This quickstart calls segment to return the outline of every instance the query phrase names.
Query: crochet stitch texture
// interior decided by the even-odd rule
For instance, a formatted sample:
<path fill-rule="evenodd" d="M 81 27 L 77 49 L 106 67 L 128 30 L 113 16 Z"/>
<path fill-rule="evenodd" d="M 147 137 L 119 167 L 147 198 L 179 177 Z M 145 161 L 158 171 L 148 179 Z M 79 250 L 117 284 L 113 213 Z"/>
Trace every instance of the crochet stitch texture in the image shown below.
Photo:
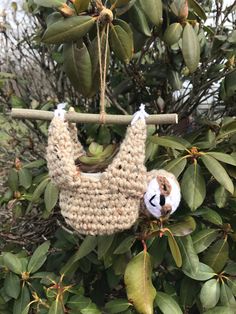
<path fill-rule="evenodd" d="M 54 117 L 50 125 L 49 130 L 47 153 L 47 162 L 50 175 L 53 181 L 60 189 L 60 202 L 61 211 L 67 223 L 80 233 L 94 235 L 112 234 L 130 228 L 138 218 L 140 209 L 140 202 L 144 194 L 147 187 L 147 172 L 144 165 L 145 157 L 146 125 L 144 120 L 139 120 L 134 124 L 128 127 L 125 137 L 115 158 L 99 178 L 80 173 L 75 164 L 75 160 L 84 152 L 82 146 L 77 139 L 77 130 L 75 124 L 66 122 L 58 117 Z"/>

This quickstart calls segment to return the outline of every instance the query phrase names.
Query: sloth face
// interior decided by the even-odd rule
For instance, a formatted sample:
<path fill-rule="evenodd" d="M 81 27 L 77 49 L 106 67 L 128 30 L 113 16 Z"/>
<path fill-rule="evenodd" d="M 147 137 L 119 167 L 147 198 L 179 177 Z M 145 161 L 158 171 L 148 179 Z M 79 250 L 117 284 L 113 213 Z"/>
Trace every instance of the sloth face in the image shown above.
<path fill-rule="evenodd" d="M 172 214 L 175 212 L 180 202 L 181 195 L 180 194 L 180 188 L 178 183 L 174 175 L 164 170 L 159 170 L 157 176 L 150 181 L 148 185 L 147 190 L 144 196 L 144 201 L 147 209 L 154 217 L 158 218 Z"/>

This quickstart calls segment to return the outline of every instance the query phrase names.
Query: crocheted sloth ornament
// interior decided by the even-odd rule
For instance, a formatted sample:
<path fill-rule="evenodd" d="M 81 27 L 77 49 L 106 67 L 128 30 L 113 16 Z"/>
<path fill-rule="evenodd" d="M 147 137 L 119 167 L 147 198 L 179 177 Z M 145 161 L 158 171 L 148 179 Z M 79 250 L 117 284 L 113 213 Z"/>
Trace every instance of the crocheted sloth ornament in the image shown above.
<path fill-rule="evenodd" d="M 77 130 L 75 124 L 71 123 L 65 122 L 63 117 L 55 116 L 50 124 L 47 151 L 47 160 L 49 173 L 53 181 L 60 189 L 60 205 L 62 214 L 68 224 L 81 234 L 99 235 L 115 233 L 130 228 L 138 219 L 140 210 L 143 203 L 150 213 L 157 218 L 173 213 L 178 207 L 180 200 L 180 190 L 179 185 L 173 174 L 167 172 L 163 170 L 155 170 L 148 172 L 144 166 L 145 156 L 146 128 L 145 119 L 136 117 L 135 121 L 129 126 L 124 140 L 120 147 L 119 151 L 111 163 L 104 172 L 94 175 L 82 173 L 75 165 L 75 160 L 84 153 L 83 147 L 77 139 Z"/>

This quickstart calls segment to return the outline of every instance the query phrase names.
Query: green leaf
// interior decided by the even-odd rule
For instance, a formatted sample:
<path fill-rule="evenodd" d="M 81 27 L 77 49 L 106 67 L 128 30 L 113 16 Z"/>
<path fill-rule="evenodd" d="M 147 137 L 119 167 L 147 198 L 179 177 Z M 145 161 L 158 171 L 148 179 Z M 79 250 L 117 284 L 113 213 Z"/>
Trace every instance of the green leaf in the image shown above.
<path fill-rule="evenodd" d="M 206 14 L 204 10 L 196 0 L 188 0 L 188 4 L 190 8 L 194 10 L 194 11 L 199 17 L 205 21 L 207 18 Z"/>
<path fill-rule="evenodd" d="M 135 241 L 135 236 L 131 235 L 133 236 L 129 236 L 124 239 L 118 246 L 114 252 L 114 254 L 121 254 L 125 253 L 130 250 L 130 249 L 134 243 Z"/>
<path fill-rule="evenodd" d="M 40 183 L 36 188 L 33 193 L 32 198 L 32 202 L 36 202 L 39 201 L 40 197 L 43 193 L 48 183 L 49 179 L 50 178 L 47 178 L 45 179 L 41 182 Z"/>
<path fill-rule="evenodd" d="M 219 207 L 217 208 L 224 208 L 226 204 L 228 197 L 228 191 L 226 191 L 226 190 L 223 186 L 219 186 L 215 191 L 214 196 L 215 201 L 217 206 Z"/>
<path fill-rule="evenodd" d="M 64 68 L 65 72 L 69 78 L 71 83 L 75 89 L 81 93 L 84 97 L 89 97 L 93 95 L 93 82 L 92 67 L 92 63 L 89 52 L 85 44 L 82 41 L 79 43 L 72 42 L 64 45 L 63 51 L 64 59 Z"/>
<path fill-rule="evenodd" d="M 14 168 L 13 168 L 9 171 L 8 178 L 8 185 L 13 192 L 18 191 L 19 183 L 18 171 Z"/>
<path fill-rule="evenodd" d="M 125 299 L 118 299 L 110 301 L 105 305 L 105 310 L 108 311 L 109 314 L 113 314 L 120 313 L 127 310 L 130 306 L 131 304 Z"/>
<path fill-rule="evenodd" d="M 220 295 L 220 301 L 221 305 L 230 306 L 235 306 L 236 304 L 236 302 L 233 294 L 231 290 L 228 285 L 223 282 L 222 282 L 221 286 Z"/>
<path fill-rule="evenodd" d="M 27 306 L 30 301 L 30 295 L 28 287 L 25 284 L 22 288 L 20 296 L 17 300 L 15 300 L 13 307 L 13 314 L 16 314 L 23 313 L 23 312 Z M 23 314 L 27 314 L 29 312 L 27 311 Z"/>
<path fill-rule="evenodd" d="M 61 302 L 57 299 L 56 301 L 52 302 L 52 303 L 48 312 L 48 314 L 64 314 L 63 306 Z"/>
<path fill-rule="evenodd" d="M 195 72 L 198 66 L 200 59 L 200 49 L 199 40 L 192 26 L 192 25 L 187 22 L 185 25 L 183 32 L 182 41 L 182 51 L 184 60 L 186 65 L 191 73 Z"/>
<path fill-rule="evenodd" d="M 221 271 L 225 265 L 228 259 L 229 255 L 229 248 L 227 240 L 227 238 L 223 239 L 220 239 L 209 248 L 203 258 L 203 262 L 211 267 L 217 273 Z"/>
<path fill-rule="evenodd" d="M 50 246 L 50 242 L 48 241 L 47 241 L 42 244 L 36 249 L 31 257 L 27 268 L 29 273 L 34 273 L 39 270 L 46 260 L 48 251 Z"/>
<path fill-rule="evenodd" d="M 103 256 L 105 256 L 112 244 L 115 237 L 115 236 L 113 233 L 112 235 L 108 235 L 98 236 L 98 247 L 97 252 L 99 261 Z"/>
<path fill-rule="evenodd" d="M 86 308 L 85 308 L 81 310 L 81 314 L 102 314 L 101 312 L 94 303 L 89 304 Z"/>
<path fill-rule="evenodd" d="M 236 166 L 236 161 L 231 155 L 219 152 L 207 152 L 206 155 L 208 155 L 220 161 L 231 165 Z"/>
<path fill-rule="evenodd" d="M 165 234 L 166 234 L 168 238 L 168 242 L 171 252 L 172 255 L 177 266 L 177 267 L 181 267 L 182 265 L 182 257 L 180 252 L 179 247 L 173 235 L 170 230 L 165 230 Z"/>
<path fill-rule="evenodd" d="M 153 285 L 151 280 L 152 272 L 152 267 L 151 263 L 150 256 L 147 252 L 143 251 L 136 256 L 129 262 L 125 271 L 124 278 L 128 299 L 132 301 L 137 311 L 146 314 L 153 314 L 153 302 L 156 295 L 156 291 Z"/>
<path fill-rule="evenodd" d="M 81 259 L 86 256 L 94 250 L 97 245 L 97 237 L 93 236 L 86 236 L 79 249 L 68 261 L 63 267 L 61 270 L 62 275 L 63 274 L 67 274 L 70 270 L 70 269 L 75 263 Z"/>
<path fill-rule="evenodd" d="M 186 216 L 181 220 L 168 226 L 168 227 L 174 236 L 185 236 L 191 234 L 196 228 L 196 223 L 194 219 L 190 216 Z"/>
<path fill-rule="evenodd" d="M 187 163 L 187 159 L 184 157 L 180 157 L 173 160 L 168 163 L 167 164 L 164 168 L 165 170 L 170 172 L 172 173 L 178 178 L 181 173 L 182 173 L 185 168 Z"/>
<path fill-rule="evenodd" d="M 163 292 L 158 291 L 156 296 L 155 301 L 156 306 L 158 306 L 162 312 L 162 313 L 167 314 L 181 314 L 183 313 L 177 302 L 169 295 Z"/>
<path fill-rule="evenodd" d="M 111 3 L 113 8 L 117 8 L 122 7 L 127 5 L 131 0 L 110 0 Z"/>
<path fill-rule="evenodd" d="M 236 263 L 232 261 L 229 261 L 227 264 L 227 265 L 224 270 L 225 273 L 232 276 L 236 276 Z"/>
<path fill-rule="evenodd" d="M 90 2 L 90 0 L 75 0 L 73 3 L 73 4 L 75 8 L 77 13 L 79 13 L 83 12 L 87 10 Z"/>
<path fill-rule="evenodd" d="M 49 213 L 54 208 L 58 200 L 59 192 L 59 191 L 57 187 L 54 183 L 50 181 L 47 185 L 45 190 L 44 193 L 44 200 L 46 209 Z"/>
<path fill-rule="evenodd" d="M 82 295 L 75 295 L 71 297 L 67 303 L 67 305 L 70 309 L 81 310 L 87 307 L 91 302 L 91 300 L 89 298 L 85 297 Z"/>
<path fill-rule="evenodd" d="M 183 272 L 189 277 L 195 280 L 200 281 L 205 281 L 211 278 L 216 275 L 216 274 L 213 269 L 209 267 L 209 266 L 205 264 L 200 262 L 198 271 L 194 273 L 195 272 L 189 272 L 185 270 Z"/>
<path fill-rule="evenodd" d="M 181 24 L 179 23 L 174 23 L 170 25 L 169 25 L 166 30 L 164 34 L 164 35 L 163 39 L 166 44 L 170 46 L 176 43 L 180 40 L 183 30 L 183 28 Z"/>
<path fill-rule="evenodd" d="M 234 120 L 232 121 L 221 128 L 218 137 L 217 135 L 217 140 L 227 137 L 234 135 L 236 132 L 236 121 Z"/>
<path fill-rule="evenodd" d="M 219 230 L 213 229 L 204 229 L 194 234 L 193 237 L 193 242 L 194 248 L 197 254 L 201 253 L 209 247 L 213 241 L 215 241 L 219 234 Z"/>
<path fill-rule="evenodd" d="M 218 307 L 215 307 L 212 309 L 205 312 L 203 313 L 206 314 L 235 314 L 235 310 L 233 308 L 221 306 L 216 306 Z"/>
<path fill-rule="evenodd" d="M 128 13 L 129 15 L 129 19 L 134 27 L 138 31 L 148 37 L 152 36 L 151 35 L 151 31 L 146 17 L 144 13 L 137 5 L 133 5 L 131 9 L 130 9 Z"/>
<path fill-rule="evenodd" d="M 130 63 L 128 62 L 132 59 L 133 53 L 133 40 L 131 28 L 129 32 L 125 29 L 119 25 L 113 25 L 112 23 L 110 33 L 110 43 L 111 47 L 118 59 L 126 63 Z"/>
<path fill-rule="evenodd" d="M 184 173 L 183 178 L 181 184 L 181 188 L 183 196 L 184 199 L 192 211 L 196 210 L 203 202 L 205 198 L 206 194 L 206 186 L 205 181 L 200 167 L 196 162 L 188 167 Z"/>
<path fill-rule="evenodd" d="M 12 298 L 17 299 L 19 296 L 21 288 L 20 285 L 20 277 L 15 274 L 11 272 L 9 273 L 8 273 L 5 279 L 4 284 L 4 289 L 7 295 Z"/>
<path fill-rule="evenodd" d="M 146 15 L 150 22 L 157 26 L 158 26 L 163 23 L 162 13 L 163 9 L 162 2 L 161 0 L 139 0 L 139 4 L 142 9 Z"/>
<path fill-rule="evenodd" d="M 221 216 L 215 211 L 209 208 L 202 208 L 193 213 L 194 216 L 200 216 L 205 220 L 210 222 L 216 225 L 222 225 L 223 223 Z"/>
<path fill-rule="evenodd" d="M 83 37 L 91 28 L 94 24 L 96 20 L 96 18 L 88 16 L 74 16 L 59 21 L 52 24 L 47 28 L 43 36 L 42 41 L 43 42 L 49 44 L 58 44 L 66 42 L 76 41 Z"/>
<path fill-rule="evenodd" d="M 208 309 L 215 307 L 219 300 L 220 296 L 220 285 L 217 279 L 211 279 L 203 284 L 200 294 L 200 300 L 202 304 L 203 308 Z"/>
<path fill-rule="evenodd" d="M 6 267 L 11 271 L 17 274 L 21 274 L 23 272 L 22 267 L 22 265 L 20 259 L 15 255 L 9 252 L 7 253 L 3 253 L 3 262 Z"/>
<path fill-rule="evenodd" d="M 40 6 L 51 8 L 54 8 L 59 7 L 64 3 L 67 1 L 65 0 L 33 0 L 34 3 Z"/>
<path fill-rule="evenodd" d="M 31 186 L 32 182 L 32 174 L 29 170 L 25 168 L 21 168 L 19 171 L 19 185 L 25 187 L 23 188 L 27 189 Z"/>
<path fill-rule="evenodd" d="M 180 249 L 183 263 L 182 268 L 183 271 L 192 274 L 196 274 L 199 270 L 199 260 L 197 255 L 194 249 L 192 240 L 191 236 L 187 235 L 189 236 L 179 238 L 177 239 L 179 244 Z"/>
<path fill-rule="evenodd" d="M 220 184 L 224 186 L 232 195 L 234 191 L 234 186 L 232 181 L 226 171 L 220 163 L 214 158 L 206 154 L 201 156 L 201 160 L 202 160 L 205 166 L 208 170 Z"/>
<path fill-rule="evenodd" d="M 100 155 L 103 151 L 103 146 L 98 144 L 99 143 L 93 142 L 89 145 L 89 146 L 88 150 L 90 154 L 96 156 L 96 155 Z"/>
<path fill-rule="evenodd" d="M 45 165 L 46 161 L 43 159 L 38 159 L 40 160 L 36 160 L 32 162 L 28 163 L 23 166 L 24 169 L 27 169 L 40 168 Z"/>
<path fill-rule="evenodd" d="M 164 136 L 160 137 L 156 135 L 152 136 L 151 135 L 150 139 L 152 142 L 161 146 L 168 147 L 173 149 L 182 150 L 180 151 L 186 150 L 187 147 L 192 145 L 188 143 L 188 142 L 178 137 L 170 136 Z"/>

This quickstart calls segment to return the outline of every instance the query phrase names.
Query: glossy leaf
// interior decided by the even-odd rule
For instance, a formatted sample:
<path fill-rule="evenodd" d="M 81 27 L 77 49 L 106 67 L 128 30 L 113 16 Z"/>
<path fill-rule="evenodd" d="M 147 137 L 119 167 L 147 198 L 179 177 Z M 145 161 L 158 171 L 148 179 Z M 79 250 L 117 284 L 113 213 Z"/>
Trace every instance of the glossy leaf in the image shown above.
<path fill-rule="evenodd" d="M 4 289 L 7 295 L 12 298 L 17 299 L 19 296 L 21 289 L 20 283 L 20 279 L 19 276 L 18 276 L 12 272 L 9 272 L 6 277 L 4 283 Z"/>
<path fill-rule="evenodd" d="M 235 298 L 231 290 L 228 285 L 223 282 L 221 285 L 220 294 L 220 301 L 221 305 L 230 306 L 236 306 L 236 303 Z"/>
<path fill-rule="evenodd" d="M 3 261 L 5 266 L 11 271 L 17 274 L 21 274 L 23 271 L 21 262 L 19 258 L 15 255 L 9 252 L 3 254 Z"/>
<path fill-rule="evenodd" d="M 128 15 L 129 13 L 129 18 L 131 22 L 135 29 L 144 35 L 148 37 L 151 36 L 151 32 L 146 16 L 142 10 L 136 5 L 133 5 L 131 9 L 129 10 Z"/>
<path fill-rule="evenodd" d="M 132 258 L 132 259 L 127 266 L 124 277 L 128 299 L 132 301 L 137 311 L 138 311 L 144 314 L 153 314 L 153 302 L 156 295 L 156 291 L 153 285 L 151 280 L 152 270 L 151 262 L 149 254 L 147 252 L 143 251 L 136 256 Z"/>
<path fill-rule="evenodd" d="M 91 252 L 92 252 L 97 245 L 97 238 L 94 236 L 86 236 L 86 237 L 80 246 L 79 250 L 73 255 L 63 267 L 61 270 L 61 274 L 65 274 L 69 272 L 71 267 L 78 261 L 89 254 Z"/>
<path fill-rule="evenodd" d="M 202 305 L 204 309 L 210 309 L 215 307 L 219 300 L 220 296 L 220 285 L 217 279 L 211 279 L 203 284 L 200 294 L 200 298 Z"/>
<path fill-rule="evenodd" d="M 166 44 L 170 46 L 178 42 L 180 39 L 182 35 L 183 29 L 182 25 L 179 23 L 173 23 L 168 26 L 164 34 L 164 35 L 163 39 Z"/>
<path fill-rule="evenodd" d="M 75 8 L 77 13 L 79 13 L 83 12 L 87 10 L 89 6 L 90 0 L 74 0 L 73 4 Z"/>
<path fill-rule="evenodd" d="M 43 193 L 44 192 L 49 180 L 49 178 L 47 178 L 42 181 L 41 182 L 36 188 L 33 193 L 32 198 L 32 202 L 36 202 L 39 201 L 40 198 Z"/>
<path fill-rule="evenodd" d="M 184 199 L 192 211 L 196 210 L 203 202 L 205 198 L 206 194 L 206 186 L 205 181 L 200 167 L 196 162 L 188 167 L 184 173 L 183 178 L 181 184 L 181 189 L 183 196 Z"/>
<path fill-rule="evenodd" d="M 187 275 L 187 276 L 195 280 L 200 281 L 205 281 L 215 276 L 216 274 L 212 268 L 205 264 L 200 262 L 199 265 L 198 271 L 196 272 L 190 272 L 187 270 L 186 269 L 182 271 Z"/>
<path fill-rule="evenodd" d="M 63 306 L 61 302 L 61 300 L 60 302 L 58 298 L 56 301 L 52 302 L 52 303 L 48 312 L 48 314 L 64 314 Z"/>
<path fill-rule="evenodd" d="M 187 235 L 189 236 L 178 238 L 177 241 L 178 242 L 181 254 L 183 263 L 182 268 L 183 271 L 186 272 L 185 271 L 191 274 L 195 274 L 198 273 L 199 269 L 199 259 L 194 249 L 192 240 L 191 236 Z"/>
<path fill-rule="evenodd" d="M 130 306 L 131 305 L 127 300 L 123 299 L 118 299 L 110 301 L 105 305 L 105 309 L 109 314 L 113 314 L 120 313 L 127 310 Z"/>
<path fill-rule="evenodd" d="M 41 6 L 50 8 L 59 7 L 64 3 L 66 3 L 66 0 L 33 0 L 34 4 L 35 2 L 36 4 Z"/>
<path fill-rule="evenodd" d="M 186 216 L 181 220 L 170 225 L 168 225 L 168 227 L 174 236 L 185 236 L 190 234 L 194 231 L 196 227 L 196 223 L 194 219 L 190 216 Z"/>
<path fill-rule="evenodd" d="M 49 44 L 57 44 L 79 40 L 81 38 L 89 31 L 94 24 L 96 20 L 95 18 L 88 16 L 74 16 L 61 20 L 57 21 L 59 22 L 54 23 L 47 28 L 43 36 L 42 41 L 43 42 Z"/>
<path fill-rule="evenodd" d="M 64 44 L 63 55 L 64 53 L 64 69 L 71 82 L 75 89 L 81 93 L 84 97 L 90 97 L 93 93 L 93 84 L 92 67 L 92 63 L 89 52 L 86 46 L 83 42 L 79 43 L 73 43 Z"/>
<path fill-rule="evenodd" d="M 47 185 L 45 190 L 44 193 L 44 200 L 46 209 L 49 213 L 54 208 L 58 200 L 59 192 L 59 191 L 57 187 L 54 183 L 50 181 Z"/>
<path fill-rule="evenodd" d="M 234 186 L 232 181 L 226 171 L 220 163 L 214 158 L 208 155 L 204 155 L 200 157 L 202 158 L 201 159 L 208 170 L 220 184 L 224 186 L 232 195 L 234 191 Z"/>
<path fill-rule="evenodd" d="M 194 248 L 197 254 L 201 253 L 202 252 L 208 248 L 211 244 L 212 242 L 216 240 L 219 234 L 219 230 L 213 229 L 204 229 L 193 235 L 193 242 Z"/>
<path fill-rule="evenodd" d="M 113 8 L 117 8 L 125 6 L 128 4 L 129 4 L 130 0 L 110 0 L 111 3 Z"/>
<path fill-rule="evenodd" d="M 73 295 L 69 300 L 67 303 L 67 305 L 70 309 L 81 310 L 87 307 L 91 302 L 91 300 L 89 298 L 85 297 L 82 295 Z"/>
<path fill-rule="evenodd" d="M 130 249 L 134 243 L 135 241 L 135 236 L 129 236 L 125 238 L 118 246 L 114 252 L 114 254 L 121 254 L 125 253 L 130 250 Z"/>
<path fill-rule="evenodd" d="M 194 11 L 199 17 L 205 21 L 207 18 L 206 14 L 204 10 L 199 3 L 195 0 L 188 0 L 188 4 L 190 8 L 194 10 Z"/>
<path fill-rule="evenodd" d="M 183 157 L 180 157 L 173 160 L 168 163 L 167 164 L 164 168 L 165 170 L 170 172 L 172 173 L 178 178 L 181 173 L 182 173 L 185 168 L 187 164 L 187 159 Z"/>
<path fill-rule="evenodd" d="M 16 169 L 12 168 L 9 172 L 8 177 L 8 185 L 13 192 L 18 191 L 19 183 L 18 171 Z"/>
<path fill-rule="evenodd" d="M 164 136 L 160 137 L 156 135 L 151 137 L 150 138 L 150 139 L 152 142 L 161 146 L 168 147 L 174 149 L 181 150 L 186 150 L 186 149 L 190 144 L 186 141 L 180 138 L 171 136 Z"/>
<path fill-rule="evenodd" d="M 19 175 L 19 185 L 25 188 L 26 189 L 27 189 L 31 186 L 32 180 L 32 174 L 29 170 L 25 168 L 21 168 L 18 173 Z"/>
<path fill-rule="evenodd" d="M 194 216 L 200 216 L 205 220 L 210 222 L 216 225 L 222 225 L 223 223 L 221 216 L 215 211 L 209 208 L 202 208 L 193 213 Z"/>
<path fill-rule="evenodd" d="M 214 158 L 220 161 L 231 165 L 236 166 L 236 161 L 231 155 L 219 152 L 209 152 L 205 154 L 209 155 Z"/>
<path fill-rule="evenodd" d="M 171 252 L 173 258 L 178 268 L 182 266 L 182 257 L 180 252 L 179 247 L 171 231 L 167 230 L 166 229 L 165 234 L 166 234 L 168 238 L 168 242 Z"/>
<path fill-rule="evenodd" d="M 224 268 L 224 272 L 227 274 L 232 276 L 236 276 L 236 263 L 232 261 L 230 261 L 226 264 L 228 265 Z"/>
<path fill-rule="evenodd" d="M 198 38 L 192 26 L 188 23 L 186 23 L 186 24 L 183 31 L 182 42 L 182 51 L 184 60 L 186 65 L 191 73 L 195 72 L 198 66 L 200 59 L 200 47 Z"/>
<path fill-rule="evenodd" d="M 162 15 L 163 8 L 162 1 L 160 0 L 138 0 L 140 6 L 146 15 L 150 22 L 157 26 L 161 25 L 163 20 Z"/>
<path fill-rule="evenodd" d="M 98 248 L 97 252 L 98 256 L 98 259 L 101 259 L 107 253 L 113 242 L 115 235 L 114 237 L 114 233 L 113 235 L 108 235 L 98 236 Z"/>
<path fill-rule="evenodd" d="M 229 253 L 229 248 L 227 240 L 227 238 L 223 239 L 220 239 L 209 248 L 203 258 L 203 262 L 211 267 L 217 273 L 221 271 L 225 265 L 228 259 Z"/>
<path fill-rule="evenodd" d="M 129 63 L 133 55 L 133 39 L 131 33 L 131 29 L 129 33 L 128 31 L 119 25 L 112 25 L 110 31 L 110 43 L 111 47 L 118 59 L 126 63 Z"/>
<path fill-rule="evenodd" d="M 13 308 L 13 314 L 16 314 L 23 313 L 23 312 L 27 307 L 27 306 L 30 301 L 30 295 L 28 287 L 25 284 L 22 288 L 20 296 L 17 300 L 15 300 Z M 25 314 L 29 313 L 28 312 L 27 309 L 24 313 Z"/>
<path fill-rule="evenodd" d="M 226 191 L 226 190 L 223 186 L 219 186 L 215 191 L 214 196 L 215 201 L 217 206 L 219 207 L 217 208 L 224 208 L 226 204 L 228 197 L 228 191 Z"/>
<path fill-rule="evenodd" d="M 235 312 L 234 308 L 227 307 L 223 306 L 218 306 L 216 307 L 215 307 L 212 309 L 205 312 L 203 313 L 206 314 L 235 314 Z"/>
<path fill-rule="evenodd" d="M 180 307 L 176 301 L 169 295 L 163 292 L 161 292 L 159 291 L 155 299 L 155 304 L 159 307 L 162 312 L 162 313 L 169 314 L 181 314 L 183 313 Z"/>
<path fill-rule="evenodd" d="M 48 251 L 50 246 L 50 242 L 48 241 L 45 242 L 39 246 L 37 248 L 34 252 L 29 261 L 29 263 L 27 267 L 29 273 L 34 273 L 39 270 L 46 260 Z"/>

